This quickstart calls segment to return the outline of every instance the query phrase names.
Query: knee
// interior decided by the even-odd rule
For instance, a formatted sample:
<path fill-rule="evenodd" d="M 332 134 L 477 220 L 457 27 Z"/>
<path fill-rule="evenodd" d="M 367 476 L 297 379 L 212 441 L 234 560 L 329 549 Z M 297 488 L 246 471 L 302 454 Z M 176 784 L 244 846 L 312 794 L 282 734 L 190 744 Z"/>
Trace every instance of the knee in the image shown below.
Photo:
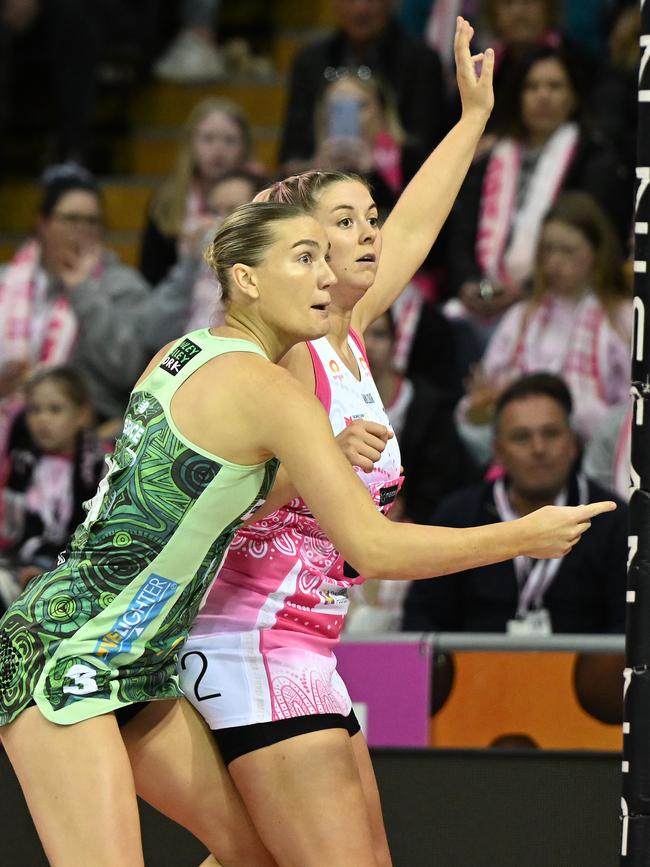
<path fill-rule="evenodd" d="M 222 833 L 220 842 L 212 849 L 214 861 L 208 861 L 206 865 L 220 865 L 220 867 L 276 867 L 276 863 L 261 843 L 256 843 L 238 840 L 236 836 L 226 833 Z"/>
<path fill-rule="evenodd" d="M 270 867 L 275 867 L 275 862 L 268 853 L 252 827 L 243 827 L 241 822 L 236 821 L 230 822 L 221 814 L 217 819 L 214 813 L 202 815 L 193 814 L 191 818 L 187 817 L 184 823 L 186 828 L 204 844 L 212 854 L 212 860 L 208 860 L 201 867 Z"/>

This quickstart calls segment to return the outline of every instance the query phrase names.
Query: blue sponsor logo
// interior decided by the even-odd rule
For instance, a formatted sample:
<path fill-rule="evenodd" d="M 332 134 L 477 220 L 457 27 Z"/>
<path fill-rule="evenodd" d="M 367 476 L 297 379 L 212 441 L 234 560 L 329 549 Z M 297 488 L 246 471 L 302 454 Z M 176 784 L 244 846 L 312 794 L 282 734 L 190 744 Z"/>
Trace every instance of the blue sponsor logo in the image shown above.
<path fill-rule="evenodd" d="M 110 630 L 99 639 L 93 653 L 106 663 L 119 654 L 129 652 L 133 644 L 142 634 L 150 623 L 159 615 L 168 599 L 172 597 L 180 584 L 155 574 L 151 574 L 144 585 L 137 593 L 125 611 L 121 613 Z"/>

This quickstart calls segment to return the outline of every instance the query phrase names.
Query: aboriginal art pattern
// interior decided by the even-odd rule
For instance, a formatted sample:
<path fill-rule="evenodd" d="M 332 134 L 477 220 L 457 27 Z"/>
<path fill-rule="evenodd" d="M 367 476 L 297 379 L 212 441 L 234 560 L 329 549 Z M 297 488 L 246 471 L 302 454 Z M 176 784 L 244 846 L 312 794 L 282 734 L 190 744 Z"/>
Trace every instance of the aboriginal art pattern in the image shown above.
<path fill-rule="evenodd" d="M 114 454 L 107 457 L 108 471 L 94 498 L 86 504 L 87 518 L 74 535 L 57 568 L 34 579 L 0 622 L 0 726 L 10 721 L 35 698 L 44 713 L 43 700 L 54 713 L 88 697 L 111 699 L 111 707 L 158 698 L 179 698 L 175 651 L 184 640 L 241 519 L 224 528 L 213 525 L 217 538 L 178 532 L 199 498 L 222 470 L 222 464 L 192 450 L 170 428 L 164 409 L 154 395 L 141 391 L 133 393 Z M 277 461 L 268 461 L 257 498 L 264 499 L 274 479 Z M 74 711 L 60 716 L 63 722 L 75 722 Z"/>

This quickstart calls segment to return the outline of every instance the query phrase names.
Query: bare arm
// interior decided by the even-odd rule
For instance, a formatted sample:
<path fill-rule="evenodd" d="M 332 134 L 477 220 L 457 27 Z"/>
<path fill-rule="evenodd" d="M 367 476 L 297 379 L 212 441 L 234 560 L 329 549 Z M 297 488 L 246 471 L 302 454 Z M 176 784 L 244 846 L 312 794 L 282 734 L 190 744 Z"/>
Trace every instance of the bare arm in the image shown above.
<path fill-rule="evenodd" d="M 324 531 L 345 557 L 360 573 L 372 578 L 421 579 L 506 560 L 523 553 L 536 557 L 553 557 L 565 554 L 589 526 L 590 518 L 600 512 L 616 508 L 613 503 L 564 508 L 546 507 L 519 520 L 466 529 L 445 528 L 392 523 L 379 513 L 333 439 L 328 418 L 319 402 L 289 376 L 276 371 L 272 388 L 264 389 L 256 404 L 247 404 L 247 424 L 253 427 L 258 444 L 279 457 L 293 483 Z"/>
<path fill-rule="evenodd" d="M 299 493 L 293 484 L 284 465 L 280 464 L 273 485 L 263 504 L 249 519 L 244 522 L 245 527 L 257 523 L 298 497 Z"/>
<path fill-rule="evenodd" d="M 356 420 L 335 437 L 336 442 L 351 466 L 359 467 L 366 472 L 370 472 L 374 464 L 380 457 L 389 438 L 393 437 L 394 433 L 382 425 L 364 420 Z M 272 489 L 264 504 L 246 523 L 250 524 L 261 520 L 300 495 L 290 479 L 285 467 L 281 464 Z M 280 365 L 287 370 L 312 393 L 316 387 L 312 361 L 306 343 L 301 343 L 294 346 L 280 361 Z"/>
<path fill-rule="evenodd" d="M 494 56 L 491 50 L 486 51 L 480 78 L 476 78 L 473 62 L 481 57 L 471 58 L 469 44 L 473 31 L 468 22 L 458 19 L 455 41 L 457 76 L 463 107 L 462 117 L 428 158 L 406 188 L 383 227 L 383 248 L 375 283 L 355 307 L 352 325 L 361 333 L 391 305 L 423 262 L 449 213 L 470 165 L 493 105 L 492 79 Z"/>
<path fill-rule="evenodd" d="M 371 421 L 356 420 L 335 437 L 335 442 L 351 467 L 359 467 L 366 472 L 370 472 L 374 464 L 379 460 L 388 440 L 394 436 L 393 432 L 383 425 Z M 245 523 L 249 524 L 258 522 L 300 495 L 290 478 L 285 466 L 281 464 L 273 486 L 262 507 Z"/>

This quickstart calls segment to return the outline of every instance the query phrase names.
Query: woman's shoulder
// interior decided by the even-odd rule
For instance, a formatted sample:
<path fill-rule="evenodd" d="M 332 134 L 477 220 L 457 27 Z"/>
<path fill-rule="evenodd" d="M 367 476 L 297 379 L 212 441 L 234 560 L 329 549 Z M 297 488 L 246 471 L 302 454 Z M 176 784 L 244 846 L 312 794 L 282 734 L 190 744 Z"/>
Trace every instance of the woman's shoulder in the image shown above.
<path fill-rule="evenodd" d="M 221 372 L 219 387 L 224 386 L 236 391 L 243 389 L 247 392 L 254 393 L 257 388 L 263 385 L 272 385 L 273 387 L 288 388 L 298 384 L 296 376 L 282 365 L 270 362 L 266 356 L 255 349 L 252 344 L 249 352 L 242 346 L 246 341 L 238 340 L 233 343 L 232 352 L 226 345 L 223 352 L 218 353 L 204 364 L 206 371 L 206 376 L 210 377 L 211 388 L 216 387 L 210 371 L 219 368 Z"/>
<path fill-rule="evenodd" d="M 307 342 L 301 342 L 294 345 L 283 357 L 279 362 L 279 367 L 288 372 L 312 392 L 315 386 L 313 360 Z"/>
<path fill-rule="evenodd" d="M 506 309 L 501 318 L 493 335 L 495 335 L 502 331 L 505 331 L 514 327 L 520 327 L 525 318 L 529 317 L 541 306 L 529 298 L 524 298 L 516 302 Z"/>

